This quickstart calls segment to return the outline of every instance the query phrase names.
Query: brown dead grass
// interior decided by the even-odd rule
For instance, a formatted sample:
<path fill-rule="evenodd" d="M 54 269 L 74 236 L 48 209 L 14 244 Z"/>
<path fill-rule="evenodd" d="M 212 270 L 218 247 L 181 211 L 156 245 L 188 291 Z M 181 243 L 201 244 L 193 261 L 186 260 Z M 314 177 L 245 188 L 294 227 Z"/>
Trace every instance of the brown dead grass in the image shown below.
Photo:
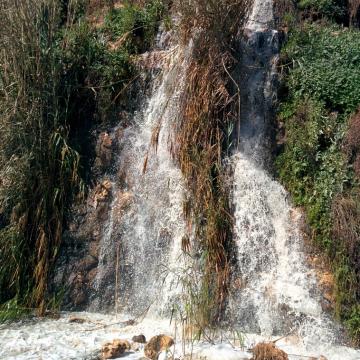
<path fill-rule="evenodd" d="M 338 195 L 333 202 L 332 207 L 332 224 L 333 222 L 332 234 L 337 243 L 337 248 L 341 250 L 342 256 L 345 256 L 350 267 L 352 275 L 348 279 L 344 279 L 340 285 L 343 289 L 337 289 L 337 296 L 341 296 L 341 292 L 347 294 L 348 299 L 352 298 L 356 299 L 360 299 L 360 214 L 360 191 L 357 189 L 350 193 Z"/>
<path fill-rule="evenodd" d="M 185 46 L 191 37 L 194 42 L 193 53 L 188 68 L 187 83 L 182 103 L 182 117 L 176 126 L 172 149 L 174 158 L 178 160 L 189 190 L 189 196 L 184 205 L 184 214 L 188 223 L 189 237 L 194 228 L 196 246 L 201 249 L 206 256 L 204 268 L 203 289 L 204 298 L 200 300 L 199 308 L 197 312 L 197 324 L 201 327 L 213 321 L 219 321 L 228 292 L 230 276 L 230 250 L 232 246 L 232 219 L 230 215 L 229 192 L 225 185 L 225 177 L 223 165 L 225 135 L 229 125 L 237 121 L 238 117 L 239 94 L 235 90 L 229 70 L 235 62 L 231 52 L 234 39 L 246 19 L 248 0 L 229 1 L 231 0 L 212 1 L 200 0 L 191 4 L 178 1 L 174 6 L 181 13 L 180 34 Z M 187 241 L 185 248 L 189 252 L 189 245 Z"/>
<path fill-rule="evenodd" d="M 344 143 L 344 151 L 348 158 L 349 162 L 353 164 L 353 168 L 356 176 L 360 179 L 360 111 L 360 110 L 356 113 L 350 118 L 349 123 L 348 131 Z"/>

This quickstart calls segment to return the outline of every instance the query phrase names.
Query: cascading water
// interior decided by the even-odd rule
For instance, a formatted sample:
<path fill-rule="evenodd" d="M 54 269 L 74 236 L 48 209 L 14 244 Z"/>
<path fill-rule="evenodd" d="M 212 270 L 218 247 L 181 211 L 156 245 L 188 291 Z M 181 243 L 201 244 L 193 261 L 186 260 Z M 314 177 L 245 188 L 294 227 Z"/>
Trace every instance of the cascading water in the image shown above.
<path fill-rule="evenodd" d="M 58 321 L 51 320 L 23 323 L 0 329 L 0 359 L 92 359 L 92 353 L 100 348 L 103 342 L 115 338 L 130 338 L 135 334 L 143 333 L 148 337 L 164 332 L 174 332 L 173 326 L 157 318 L 162 314 L 166 320 L 173 305 L 178 302 L 178 287 L 174 286 L 178 276 L 171 275 L 183 273 L 181 257 L 181 240 L 185 232 L 182 204 L 184 195 L 183 181 L 180 170 L 173 163 L 169 148 L 169 140 L 180 111 L 180 103 L 186 76 L 186 60 L 192 51 L 175 47 L 165 50 L 161 45 L 154 57 L 165 67 L 162 76 L 154 76 L 153 90 L 141 111 L 135 114 L 132 125 L 124 129 L 114 128 L 114 134 L 120 133 L 120 150 L 108 178 L 112 195 L 106 222 L 101 235 L 98 267 L 93 283 L 89 309 L 116 311 L 140 318 L 147 313 L 144 321 L 129 327 L 128 317 L 85 313 L 78 315 L 89 320 L 84 323 L 69 323 L 66 314 Z M 275 66 L 279 50 L 278 33 L 273 29 L 273 0 L 256 0 L 241 45 L 241 60 L 233 75 L 241 90 L 241 122 L 234 137 L 240 140 L 239 145 L 229 162 L 232 169 L 232 194 L 235 224 L 234 233 L 237 264 L 227 310 L 228 321 L 234 329 L 246 332 L 243 348 L 251 348 L 255 343 L 285 336 L 276 344 L 290 354 L 289 359 L 307 359 L 311 356 L 326 355 L 329 360 L 360 360 L 360 351 L 335 344 L 340 343 L 338 328 L 322 311 L 317 294 L 315 276 L 306 264 L 295 211 L 291 208 L 286 191 L 268 174 L 271 152 L 269 129 L 276 85 Z M 251 359 L 251 354 L 229 345 L 199 343 L 194 349 L 194 359 L 236 360 Z M 141 353 L 130 353 L 126 357 L 130 359 L 142 359 Z M 178 346 L 175 355 L 182 358 Z"/>
<path fill-rule="evenodd" d="M 125 129 L 121 143 L 121 151 L 115 164 L 117 171 L 122 177 L 122 188 L 114 184 L 114 199 L 111 206 L 109 221 L 100 243 L 99 271 L 95 280 L 94 300 L 89 308 L 98 309 L 104 307 L 101 294 L 108 293 L 120 311 L 130 313 L 137 316 L 147 313 L 152 304 L 156 301 L 156 309 L 164 311 L 166 292 L 162 290 L 167 282 L 166 275 L 172 272 L 171 265 L 177 264 L 177 257 L 181 252 L 181 239 L 184 235 L 185 225 L 182 215 L 183 183 L 180 170 L 174 165 L 169 149 L 169 143 L 172 126 L 179 114 L 178 108 L 186 71 L 184 55 L 179 49 L 174 47 L 160 53 L 160 60 L 166 68 L 160 82 L 158 76 L 153 86 L 154 90 L 143 110 L 135 114 L 134 125 Z M 124 197 L 129 200 L 126 209 L 121 210 Z M 118 278 L 114 282 L 114 272 Z M 159 305 L 159 297 L 164 300 Z M 105 297 L 108 302 L 109 296 Z"/>
<path fill-rule="evenodd" d="M 230 158 L 233 169 L 233 195 L 235 226 L 234 233 L 237 249 L 237 270 L 234 281 L 237 285 L 229 305 L 235 323 L 248 332 L 259 333 L 265 336 L 275 336 L 296 335 L 307 350 L 318 350 L 321 343 L 330 344 L 339 340 L 339 328 L 323 313 L 317 292 L 315 276 L 306 264 L 303 251 L 302 238 L 296 221 L 297 214 L 290 206 L 287 194 L 283 187 L 273 179 L 267 170 L 270 157 L 269 144 L 269 113 L 271 117 L 276 83 L 275 67 L 279 48 L 277 31 L 271 29 L 274 22 L 272 0 L 262 1 L 254 1 L 253 13 L 245 29 L 246 38 L 242 45 L 243 57 L 240 64 L 239 77 L 242 93 L 242 105 L 239 150 Z"/>

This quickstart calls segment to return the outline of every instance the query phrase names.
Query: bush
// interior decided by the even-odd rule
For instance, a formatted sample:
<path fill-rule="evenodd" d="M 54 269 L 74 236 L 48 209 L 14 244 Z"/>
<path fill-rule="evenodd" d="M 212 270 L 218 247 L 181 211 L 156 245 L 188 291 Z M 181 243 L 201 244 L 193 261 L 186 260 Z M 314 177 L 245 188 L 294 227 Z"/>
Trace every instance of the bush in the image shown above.
<path fill-rule="evenodd" d="M 306 10 L 307 12 L 311 12 L 321 17 L 325 17 L 339 21 L 345 21 L 347 16 L 347 1 L 343 0 L 298 0 L 298 7 L 303 10 Z"/>
<path fill-rule="evenodd" d="M 292 97 L 300 97 L 309 96 L 323 102 L 327 108 L 347 115 L 356 110 L 360 102 L 360 87 L 358 86 L 360 82 L 360 38 L 357 30 L 350 30 L 335 26 L 320 26 L 305 24 L 304 29 L 293 33 L 289 42 L 284 51 L 284 55 L 295 62 L 287 81 L 288 88 Z"/>
<path fill-rule="evenodd" d="M 283 58 L 285 65 L 285 96 L 277 118 L 285 127 L 285 144 L 277 159 L 277 165 L 280 177 L 293 196 L 295 203 L 305 208 L 315 241 L 332 260 L 337 286 L 336 313 L 349 326 L 351 334 L 359 339 L 358 311 L 360 300 L 360 271 L 358 263 L 360 239 L 359 184 L 357 174 L 359 142 L 357 136 L 359 125 L 358 115 L 356 111 L 360 103 L 360 40 L 359 31 L 346 29 L 333 25 L 313 24 L 305 23 L 291 34 L 289 41 L 283 51 Z"/>
<path fill-rule="evenodd" d="M 331 227 L 329 216 L 333 197 L 345 187 L 349 180 L 350 176 L 345 157 L 340 148 L 343 131 L 343 125 L 336 116 L 327 114 L 324 105 L 320 102 L 308 99 L 304 99 L 294 103 L 286 104 L 280 116 L 286 127 L 286 143 L 283 153 L 278 157 L 277 161 L 280 177 L 294 197 L 295 204 L 307 206 L 309 221 L 318 234 L 317 240 L 323 244 L 331 246 L 329 238 Z"/>

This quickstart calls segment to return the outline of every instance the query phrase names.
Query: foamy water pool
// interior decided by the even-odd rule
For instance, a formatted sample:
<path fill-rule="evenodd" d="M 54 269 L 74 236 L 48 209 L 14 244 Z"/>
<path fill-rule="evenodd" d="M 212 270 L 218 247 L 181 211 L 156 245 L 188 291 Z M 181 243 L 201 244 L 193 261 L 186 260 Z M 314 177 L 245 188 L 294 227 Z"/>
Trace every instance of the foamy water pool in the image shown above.
<path fill-rule="evenodd" d="M 122 316 L 82 313 L 62 313 L 59 319 L 28 320 L 10 324 L 3 324 L 0 328 L 0 360 L 34 360 L 93 359 L 104 343 L 116 339 L 125 339 L 130 340 L 135 335 L 144 334 L 148 340 L 153 336 L 161 334 L 172 335 L 175 339 L 175 346 L 171 349 L 175 359 L 185 359 L 181 340 L 176 338 L 176 332 L 173 326 L 168 321 L 147 319 L 137 324 L 129 325 L 125 322 L 130 319 Z M 272 340 L 255 335 L 243 335 L 243 346 L 239 348 L 239 342 L 230 334 L 222 334 L 222 341 L 216 341 L 212 344 L 205 342 L 195 342 L 192 349 L 193 359 L 220 360 L 239 360 L 251 358 L 251 353 L 246 351 L 259 342 Z M 355 349 L 327 344 L 317 344 L 316 348 L 309 349 L 302 339 L 292 336 L 277 341 L 277 346 L 289 354 L 289 359 L 308 359 L 312 356 L 316 358 L 323 354 L 329 360 L 360 360 L 360 351 Z M 121 358 L 132 359 L 140 359 L 144 357 L 142 344 L 138 351 L 128 352 Z M 82 323 L 70 322 L 70 317 L 77 317 L 86 321 Z M 187 346 L 185 353 L 190 354 L 192 350 Z"/>

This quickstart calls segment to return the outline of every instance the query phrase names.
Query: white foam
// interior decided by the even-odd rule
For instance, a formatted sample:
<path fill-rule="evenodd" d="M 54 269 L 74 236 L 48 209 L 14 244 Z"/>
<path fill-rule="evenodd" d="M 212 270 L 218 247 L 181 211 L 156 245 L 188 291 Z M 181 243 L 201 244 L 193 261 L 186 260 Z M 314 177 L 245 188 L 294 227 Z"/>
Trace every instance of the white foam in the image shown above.
<path fill-rule="evenodd" d="M 93 358 L 104 343 L 116 339 L 125 339 L 130 340 L 135 335 L 144 334 L 148 340 L 153 336 L 161 334 L 175 336 L 174 326 L 167 321 L 160 321 L 149 318 L 138 324 L 131 326 L 125 326 L 124 321 L 128 320 L 128 317 L 87 313 L 62 313 L 60 320 L 46 319 L 41 321 L 21 322 L 10 325 L 3 325 L 0 329 L 0 360 L 37 360 L 41 359 L 52 360 L 76 359 L 81 360 Z M 212 344 L 205 342 L 194 342 L 192 346 L 188 344 L 185 354 L 193 354 L 193 359 L 220 360 L 242 360 L 251 358 L 251 353 L 245 350 L 251 348 L 260 341 L 268 341 L 273 339 L 244 333 L 243 338 L 244 344 L 240 346 L 234 346 L 231 334 L 223 334 L 222 338 L 230 340 L 222 341 L 216 341 Z M 318 343 L 317 348 L 312 351 L 307 350 L 299 338 L 288 337 L 277 342 L 278 346 L 289 354 L 289 360 L 305 359 L 309 356 L 318 357 L 322 354 L 330 360 L 360 360 L 360 352 L 351 348 L 333 346 L 326 343 Z M 127 352 L 122 358 L 138 360 L 144 357 L 142 344 L 139 352 Z M 170 350 L 175 351 L 175 357 L 183 358 L 182 345 L 180 338 L 175 338 L 177 344 Z M 88 320 L 84 323 L 69 323 L 70 316 L 75 316 Z M 178 328 L 176 334 L 180 333 Z"/>

